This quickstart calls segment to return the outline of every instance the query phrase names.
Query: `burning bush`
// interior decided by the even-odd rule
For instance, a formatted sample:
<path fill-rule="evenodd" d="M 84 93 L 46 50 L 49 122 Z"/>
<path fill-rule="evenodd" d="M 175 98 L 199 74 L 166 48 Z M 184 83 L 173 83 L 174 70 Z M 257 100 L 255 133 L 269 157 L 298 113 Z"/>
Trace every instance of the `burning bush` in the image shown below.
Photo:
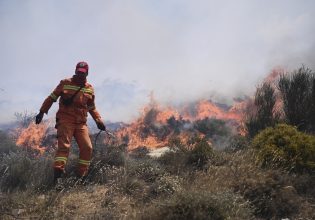
<path fill-rule="evenodd" d="M 233 131 L 243 132 L 243 127 L 241 122 L 242 118 L 241 112 L 243 108 L 241 103 L 232 107 L 225 106 L 215 103 L 210 100 L 201 100 L 195 103 L 191 103 L 188 105 L 177 110 L 171 107 L 160 107 L 156 102 L 151 100 L 148 106 L 145 107 L 140 117 L 129 125 L 120 129 L 116 133 L 118 138 L 123 141 L 128 145 L 128 149 L 132 150 L 139 147 L 156 148 L 167 146 L 168 141 L 174 136 L 178 136 L 184 140 L 189 138 L 192 135 L 206 136 L 207 138 L 211 138 L 214 143 L 219 143 L 223 138 L 227 136 Z"/>
<path fill-rule="evenodd" d="M 230 129 L 226 126 L 226 122 L 222 120 L 214 118 L 207 118 L 209 117 L 206 118 L 201 120 L 197 120 L 194 124 L 194 128 L 209 138 L 212 138 L 216 136 L 226 137 L 227 136 L 231 133 Z"/>
<path fill-rule="evenodd" d="M 273 128 L 268 128 L 259 133 L 253 140 L 253 145 L 258 151 L 258 157 L 263 166 L 272 166 L 283 167 L 291 171 L 296 171 L 300 172 L 308 170 L 315 170 L 315 137 L 298 131 L 295 127 L 288 125 L 284 124 L 280 124 Z"/>

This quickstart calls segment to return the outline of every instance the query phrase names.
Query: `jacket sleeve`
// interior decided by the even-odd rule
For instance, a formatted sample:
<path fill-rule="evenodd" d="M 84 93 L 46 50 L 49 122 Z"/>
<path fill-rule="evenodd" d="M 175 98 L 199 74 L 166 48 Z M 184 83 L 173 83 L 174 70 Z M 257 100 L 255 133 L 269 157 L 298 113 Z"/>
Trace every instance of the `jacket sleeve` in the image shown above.
<path fill-rule="evenodd" d="M 61 94 L 63 90 L 63 82 L 62 80 L 59 84 L 54 90 L 45 100 L 42 105 L 40 109 L 40 112 L 46 113 L 47 114 L 50 108 L 54 102 L 56 102 L 58 98 Z"/>
<path fill-rule="evenodd" d="M 95 96 L 93 91 L 92 99 L 90 101 L 89 100 L 87 104 L 88 110 L 90 114 L 96 123 L 97 122 L 101 122 L 102 120 L 102 119 L 99 113 L 96 109 L 95 102 Z"/>

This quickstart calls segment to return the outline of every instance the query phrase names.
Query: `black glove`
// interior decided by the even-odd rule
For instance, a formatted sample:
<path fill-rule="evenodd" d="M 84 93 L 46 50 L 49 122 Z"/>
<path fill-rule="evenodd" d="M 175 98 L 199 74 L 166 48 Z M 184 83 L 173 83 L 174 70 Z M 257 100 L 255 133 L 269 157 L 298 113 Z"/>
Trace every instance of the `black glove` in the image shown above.
<path fill-rule="evenodd" d="M 36 116 L 35 121 L 36 124 L 38 124 L 42 121 L 44 114 L 43 112 L 39 112 Z"/>
<path fill-rule="evenodd" d="M 106 127 L 102 121 L 98 121 L 100 122 L 96 122 L 98 129 L 102 130 L 103 131 L 107 130 L 106 129 Z"/>

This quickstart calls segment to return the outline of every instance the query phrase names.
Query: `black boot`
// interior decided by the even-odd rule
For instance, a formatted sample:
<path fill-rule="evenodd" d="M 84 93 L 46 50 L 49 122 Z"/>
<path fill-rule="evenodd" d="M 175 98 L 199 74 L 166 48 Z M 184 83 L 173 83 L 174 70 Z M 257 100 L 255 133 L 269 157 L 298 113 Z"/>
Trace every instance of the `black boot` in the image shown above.
<path fill-rule="evenodd" d="M 64 176 L 65 172 L 63 170 L 59 169 L 55 169 L 54 172 L 54 184 L 57 184 L 59 179 L 60 179 Z"/>

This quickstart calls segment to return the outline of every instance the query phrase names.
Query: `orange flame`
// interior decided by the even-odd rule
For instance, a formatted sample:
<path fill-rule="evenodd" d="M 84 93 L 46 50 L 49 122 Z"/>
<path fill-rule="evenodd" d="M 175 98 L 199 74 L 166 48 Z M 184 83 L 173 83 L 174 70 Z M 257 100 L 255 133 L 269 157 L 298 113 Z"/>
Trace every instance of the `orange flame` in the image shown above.
<path fill-rule="evenodd" d="M 240 134 L 245 134 L 242 121 L 246 101 L 236 103 L 236 105 L 227 110 L 225 110 L 214 103 L 210 101 L 204 100 L 199 101 L 190 112 L 189 109 L 192 108 L 187 106 L 181 110 L 177 110 L 171 107 L 167 107 L 163 108 L 158 105 L 151 94 L 151 100 L 149 104 L 144 107 L 141 116 L 129 125 L 117 131 L 116 134 L 120 140 L 125 140 L 128 144 L 128 149 L 132 150 L 139 147 L 144 146 L 152 149 L 166 146 L 171 137 L 175 135 L 182 140 L 185 144 L 189 138 L 193 134 L 188 132 L 182 131 L 176 133 L 168 130 L 164 136 L 163 132 L 165 127 L 167 127 L 168 120 L 172 117 L 176 120 L 180 119 L 184 121 L 193 122 L 197 120 L 201 120 L 207 118 L 215 118 L 229 121 L 233 121 L 232 125 L 236 127 Z M 194 134 L 201 137 L 201 133 L 195 131 Z M 159 129 L 163 130 L 160 133 Z"/>
<path fill-rule="evenodd" d="M 278 89 L 277 88 L 276 90 L 278 81 L 281 75 L 284 75 L 288 73 L 285 69 L 280 67 L 277 67 L 273 69 L 272 70 L 268 76 L 264 79 L 264 82 L 266 82 L 270 84 L 275 90 L 276 100 L 274 112 L 276 115 L 276 113 L 281 115 L 282 117 L 284 113 L 285 112 L 282 112 L 283 107 L 283 103 Z"/>
<path fill-rule="evenodd" d="M 162 140 L 153 134 L 147 135 L 145 130 L 150 128 L 147 128 L 154 123 L 155 127 L 166 123 L 167 119 L 175 114 L 176 116 L 176 112 L 170 109 L 164 111 L 160 111 L 155 103 L 153 106 L 151 102 L 150 105 L 144 108 L 142 113 L 140 117 L 136 121 L 132 123 L 128 126 L 121 129 L 117 132 L 117 135 L 120 139 L 124 139 L 124 137 L 128 137 L 128 147 L 130 151 L 136 148 L 141 146 L 145 146 L 149 148 L 156 148 L 164 146 L 167 142 L 167 140 Z"/>
<path fill-rule="evenodd" d="M 42 146 L 40 146 L 45 136 L 48 126 L 46 123 L 42 123 L 38 125 L 36 125 L 33 121 L 28 127 L 23 129 L 23 128 L 18 131 L 20 133 L 16 142 L 16 145 L 27 148 L 28 149 L 32 149 L 37 151 L 41 154 L 45 153 L 46 148 Z"/>
<path fill-rule="evenodd" d="M 198 102 L 196 109 L 196 113 L 192 114 L 186 111 L 183 115 L 183 118 L 190 121 L 201 120 L 207 117 L 210 118 L 214 118 L 226 120 L 232 120 L 241 121 L 242 117 L 241 112 L 238 112 L 240 108 L 235 106 L 226 111 L 219 107 L 217 105 L 210 101 L 204 100 L 202 100 Z"/>
<path fill-rule="evenodd" d="M 287 72 L 284 68 L 280 67 L 276 67 L 271 70 L 271 71 L 264 80 L 263 82 L 270 83 L 270 84 L 276 86 L 274 85 L 278 82 L 277 81 L 280 77 L 282 75 L 286 74 Z"/>

